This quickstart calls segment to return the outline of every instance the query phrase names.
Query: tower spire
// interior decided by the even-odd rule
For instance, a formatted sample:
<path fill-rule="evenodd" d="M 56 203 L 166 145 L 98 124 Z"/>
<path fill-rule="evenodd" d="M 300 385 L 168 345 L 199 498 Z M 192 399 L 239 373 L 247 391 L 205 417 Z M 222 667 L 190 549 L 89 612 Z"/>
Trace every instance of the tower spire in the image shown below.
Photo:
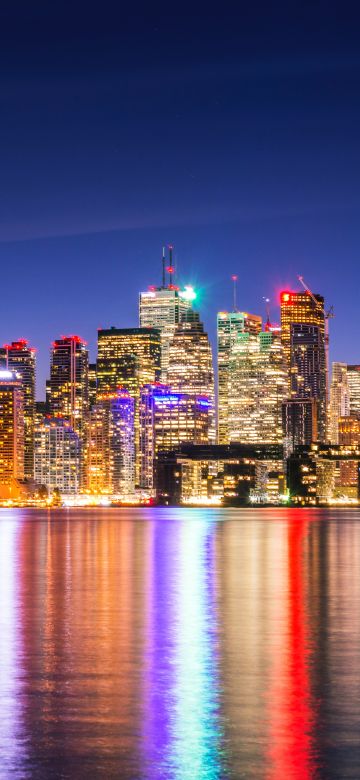
<path fill-rule="evenodd" d="M 233 309 L 235 313 L 237 310 L 237 286 L 238 276 L 236 275 L 232 275 L 231 280 L 232 278 L 233 286 Z"/>

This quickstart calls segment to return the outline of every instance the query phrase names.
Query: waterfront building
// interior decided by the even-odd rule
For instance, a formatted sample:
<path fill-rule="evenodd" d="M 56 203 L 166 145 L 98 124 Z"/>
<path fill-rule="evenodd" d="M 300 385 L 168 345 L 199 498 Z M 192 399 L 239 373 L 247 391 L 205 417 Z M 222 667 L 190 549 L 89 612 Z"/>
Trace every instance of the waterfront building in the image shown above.
<path fill-rule="evenodd" d="M 349 412 L 351 416 L 360 417 L 360 365 L 347 365 L 347 376 L 349 391 Z"/>
<path fill-rule="evenodd" d="M 135 441 L 136 463 L 136 482 L 138 485 L 140 474 L 139 416 L 140 388 L 147 384 L 158 382 L 160 378 L 161 354 L 161 346 L 159 330 L 149 327 L 139 328 L 119 329 L 113 327 L 109 329 L 98 330 L 97 388 L 98 398 L 107 393 L 114 393 L 121 387 L 126 389 L 135 402 Z"/>
<path fill-rule="evenodd" d="M 350 397 L 348 379 L 347 364 L 339 362 L 332 362 L 332 375 L 330 389 L 329 420 L 329 433 L 328 437 L 330 442 L 335 444 L 340 443 L 339 436 L 339 419 L 350 415 Z"/>
<path fill-rule="evenodd" d="M 281 329 L 284 354 L 288 376 L 288 398 L 307 398 L 314 397 L 317 405 L 317 436 L 320 441 L 325 441 L 327 424 L 327 377 L 326 344 L 324 298 L 305 290 L 300 292 L 284 291 L 280 295 L 281 309 Z"/>
<path fill-rule="evenodd" d="M 349 416 L 340 417 L 338 421 L 338 443 L 344 446 L 360 448 L 360 417 Z M 349 497 L 357 497 L 358 484 L 359 478 L 359 463 L 355 461 L 347 461 L 339 464 L 339 484 Z"/>
<path fill-rule="evenodd" d="M 89 381 L 88 377 L 89 363 L 87 345 L 79 336 L 71 335 L 55 340 L 52 345 L 51 358 L 49 398 L 50 411 L 51 417 L 59 417 L 68 420 L 72 429 L 77 433 L 81 441 L 85 441 L 89 406 Z"/>
<path fill-rule="evenodd" d="M 248 505 L 253 498 L 266 503 L 273 503 L 280 500 L 280 495 L 284 492 L 283 449 L 281 444 L 239 444 L 221 445 L 184 443 L 172 450 L 158 453 L 156 476 L 156 495 L 161 502 L 172 504 L 222 504 L 226 506 Z"/>
<path fill-rule="evenodd" d="M 255 334 L 247 332 L 239 333 L 231 351 L 229 366 L 228 434 L 230 442 L 254 443 L 282 442 L 282 403 L 286 395 L 287 381 L 280 332 L 275 330 Z"/>
<path fill-rule="evenodd" d="M 288 457 L 295 449 L 299 445 L 309 445 L 318 439 L 317 426 L 317 406 L 315 398 L 292 398 L 284 401 L 282 406 L 284 446 L 285 456 Z"/>
<path fill-rule="evenodd" d="M 166 268 L 165 259 L 165 247 L 163 251 L 163 277 L 161 286 L 150 286 L 147 291 L 140 292 L 139 299 L 139 323 L 141 328 L 155 328 L 160 332 L 161 352 L 161 383 L 168 382 L 167 374 L 169 358 L 169 349 L 172 342 L 176 327 L 192 307 L 192 302 L 196 299 L 196 294 L 192 287 L 187 286 L 182 290 L 173 283 L 174 269 L 172 258 L 172 247 L 169 246 L 169 264 Z M 166 285 L 166 276 L 169 280 Z"/>
<path fill-rule="evenodd" d="M 154 473 L 158 452 L 166 450 L 172 450 L 182 442 L 205 443 L 209 442 L 209 429 L 210 425 L 209 412 L 211 404 L 208 398 L 193 394 L 174 392 L 169 386 L 159 385 L 148 385 L 142 388 L 140 402 L 140 448 L 141 458 L 140 483 L 142 488 L 152 490 L 154 486 Z"/>
<path fill-rule="evenodd" d="M 249 333 L 256 336 L 260 333 L 262 326 L 262 317 L 243 312 L 234 311 L 232 312 L 223 311 L 218 313 L 217 318 L 218 391 L 218 442 L 221 444 L 229 443 L 230 439 L 229 434 L 229 422 L 228 422 L 230 386 L 229 366 L 233 348 L 237 341 L 238 334 L 245 333 Z"/>
<path fill-rule="evenodd" d="M 215 443 L 216 430 L 215 423 L 215 396 L 212 351 L 209 339 L 197 312 L 189 310 L 175 329 L 173 339 L 169 348 L 169 357 L 167 375 L 169 385 L 172 391 L 187 393 L 191 395 L 206 396 L 210 402 L 209 410 L 210 440 Z"/>
<path fill-rule="evenodd" d="M 49 494 L 56 490 L 63 494 L 77 494 L 80 489 L 80 460 L 81 450 L 79 437 L 70 424 L 69 420 L 58 417 L 54 418 L 46 417 L 35 426 L 35 440 L 34 475 L 36 483 L 47 487 Z"/>
<path fill-rule="evenodd" d="M 0 371 L 0 497 L 11 497 L 16 481 L 24 479 L 24 391 L 21 377 L 15 372 L 2 367 Z"/>
<path fill-rule="evenodd" d="M 287 483 L 292 503 L 299 505 L 312 505 L 334 503 L 338 504 L 359 503 L 360 493 L 360 444 L 334 444 L 314 443 L 309 446 L 297 447 L 287 460 Z M 347 480 L 350 473 L 346 466 L 355 466 L 351 473 L 355 476 L 353 482 L 350 486 Z M 341 482 L 345 476 L 345 485 Z"/>
<path fill-rule="evenodd" d="M 94 493 L 103 493 L 128 497 L 134 493 L 135 483 L 135 460 L 134 417 L 135 401 L 126 390 L 119 390 L 115 393 L 105 394 L 99 397 L 90 414 L 89 436 L 87 458 L 87 488 Z"/>
<path fill-rule="evenodd" d="M 28 345 L 28 341 L 24 339 L 20 339 L 9 344 L 4 345 L 3 352 L 3 361 L 8 370 L 16 372 L 21 380 L 23 391 L 24 437 L 24 476 L 30 479 L 33 477 L 34 465 L 34 432 L 35 410 L 36 355 L 36 350 Z"/>

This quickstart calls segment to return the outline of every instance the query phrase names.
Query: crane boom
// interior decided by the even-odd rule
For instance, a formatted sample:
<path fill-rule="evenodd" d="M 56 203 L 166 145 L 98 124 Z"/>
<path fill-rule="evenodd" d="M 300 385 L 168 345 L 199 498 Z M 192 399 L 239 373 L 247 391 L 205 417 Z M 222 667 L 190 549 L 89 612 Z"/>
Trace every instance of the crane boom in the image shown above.
<path fill-rule="evenodd" d="M 298 279 L 306 292 L 310 295 L 313 301 L 316 305 L 318 305 L 318 301 L 316 299 L 314 295 L 310 289 L 305 282 L 303 276 L 299 275 L 298 278 Z"/>

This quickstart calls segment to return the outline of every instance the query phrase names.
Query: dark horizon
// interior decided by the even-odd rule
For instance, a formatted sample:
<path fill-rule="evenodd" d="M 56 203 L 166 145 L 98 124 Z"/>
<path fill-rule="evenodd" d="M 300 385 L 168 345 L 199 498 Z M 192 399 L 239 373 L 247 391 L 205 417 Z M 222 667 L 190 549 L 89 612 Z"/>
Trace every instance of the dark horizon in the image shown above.
<path fill-rule="evenodd" d="M 297 275 L 302 274 L 314 292 L 324 295 L 327 307 L 334 305 L 336 317 L 330 326 L 330 359 L 359 363 L 357 344 L 358 308 L 355 290 L 359 284 L 360 130 L 358 22 L 334 4 L 319 3 L 314 7 L 280 4 L 275 8 L 227 6 L 220 15 L 208 8 L 206 13 L 140 5 L 123 15 L 113 3 L 102 4 L 101 10 L 78 3 L 68 13 L 41 3 L 34 9 L 23 3 L 1 10 L 1 105 L 2 109 L 0 254 L 3 286 L 0 344 L 25 337 L 38 349 L 38 399 L 44 398 L 51 340 L 73 331 L 89 341 L 91 361 L 96 357 L 96 328 L 137 326 L 138 291 L 161 281 L 161 246 L 174 243 L 181 281 L 199 288 L 198 307 L 215 347 L 215 312 L 232 306 L 231 274 L 238 274 L 238 308 L 265 315 L 264 296 L 272 300 L 272 318 L 278 319 L 278 293 L 283 288 L 298 289 Z"/>

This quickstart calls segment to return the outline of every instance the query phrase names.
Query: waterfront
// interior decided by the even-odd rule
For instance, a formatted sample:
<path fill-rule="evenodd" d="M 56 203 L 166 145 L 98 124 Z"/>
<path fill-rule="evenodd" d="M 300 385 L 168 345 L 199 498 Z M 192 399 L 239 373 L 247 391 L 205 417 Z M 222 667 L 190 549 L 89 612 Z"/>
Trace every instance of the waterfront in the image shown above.
<path fill-rule="evenodd" d="M 0 513 L 0 778 L 117 778 L 193 780 L 231 778 L 358 778 L 360 774 L 360 512 L 356 510 L 285 509 L 241 510 L 203 509 L 3 509 Z"/>

